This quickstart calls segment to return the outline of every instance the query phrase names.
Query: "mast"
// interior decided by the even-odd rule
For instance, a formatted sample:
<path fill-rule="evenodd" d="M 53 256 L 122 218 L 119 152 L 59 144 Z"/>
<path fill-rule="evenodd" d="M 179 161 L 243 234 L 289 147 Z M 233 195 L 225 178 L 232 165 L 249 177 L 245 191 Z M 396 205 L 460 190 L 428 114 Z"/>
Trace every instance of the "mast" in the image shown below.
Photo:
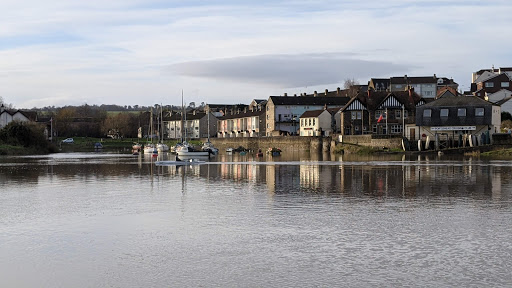
<path fill-rule="evenodd" d="M 161 126 L 160 124 L 161 129 L 160 134 L 160 143 L 163 143 L 164 139 L 164 129 L 163 112 L 163 107 L 161 102 L 160 108 L 161 108 L 160 118 Z"/>
<path fill-rule="evenodd" d="M 182 91 L 182 109 L 181 126 L 181 141 L 183 144 L 184 140 L 184 128 L 185 130 L 184 126 L 185 112 L 184 114 L 185 110 L 183 100 L 183 89 Z"/>
<path fill-rule="evenodd" d="M 207 142 L 210 143 L 210 111 L 209 106 L 207 106 L 207 110 L 206 108 L 208 114 L 207 115 Z"/>

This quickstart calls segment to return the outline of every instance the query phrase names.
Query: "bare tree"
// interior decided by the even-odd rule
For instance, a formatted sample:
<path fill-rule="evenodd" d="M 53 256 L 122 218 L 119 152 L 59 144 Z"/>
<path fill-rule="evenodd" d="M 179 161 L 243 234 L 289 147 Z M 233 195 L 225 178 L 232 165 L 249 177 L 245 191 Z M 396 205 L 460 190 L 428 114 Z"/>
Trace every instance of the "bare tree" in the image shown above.
<path fill-rule="evenodd" d="M 348 96 L 351 97 L 351 98 L 356 96 L 359 91 L 359 82 L 356 80 L 352 78 L 353 79 L 346 79 L 344 82 L 344 88 Z"/>

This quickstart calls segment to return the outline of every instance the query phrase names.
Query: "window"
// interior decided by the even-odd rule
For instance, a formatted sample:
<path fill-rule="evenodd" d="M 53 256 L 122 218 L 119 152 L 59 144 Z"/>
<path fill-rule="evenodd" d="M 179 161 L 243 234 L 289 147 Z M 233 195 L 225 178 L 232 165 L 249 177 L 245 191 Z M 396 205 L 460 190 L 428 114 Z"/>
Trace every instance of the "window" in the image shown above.
<path fill-rule="evenodd" d="M 393 134 L 397 134 L 402 133 L 402 125 L 391 125 L 391 133 Z"/>
<path fill-rule="evenodd" d="M 375 135 L 377 132 L 377 125 L 375 124 L 373 125 L 372 126 L 372 131 Z"/>
<path fill-rule="evenodd" d="M 431 117 L 431 111 L 432 113 L 431 109 L 425 109 L 423 115 L 423 117 Z"/>
<path fill-rule="evenodd" d="M 494 83 L 492 82 L 486 82 L 485 85 L 486 88 L 493 88 L 494 87 Z"/>
<path fill-rule="evenodd" d="M 268 121 L 269 119 L 269 115 L 267 113 L 266 117 Z"/>
<path fill-rule="evenodd" d="M 433 96 L 433 91 L 426 91 L 424 92 L 425 96 Z"/>
<path fill-rule="evenodd" d="M 458 111 L 457 116 L 461 117 L 465 117 L 466 115 L 466 109 L 464 108 L 458 108 Z"/>
<path fill-rule="evenodd" d="M 404 119 L 407 119 L 408 117 L 408 111 L 406 110 L 404 110 Z"/>
<path fill-rule="evenodd" d="M 441 109 L 440 112 L 440 117 L 448 117 L 449 113 L 449 109 Z"/>
<path fill-rule="evenodd" d="M 396 110 L 395 113 L 395 118 L 397 119 L 401 119 L 401 110 Z"/>
<path fill-rule="evenodd" d="M 352 120 L 361 119 L 362 117 L 361 111 L 352 111 L 351 114 L 351 118 Z"/>
<path fill-rule="evenodd" d="M 301 126 L 304 126 L 304 119 L 301 119 Z"/>
<path fill-rule="evenodd" d="M 383 119 L 386 119 L 387 118 L 386 111 L 384 110 L 376 110 L 375 115 L 375 119 L 379 119 L 382 114 Z"/>
<path fill-rule="evenodd" d="M 313 126 L 317 124 L 314 123 L 316 122 L 314 117 L 313 120 Z"/>
<path fill-rule="evenodd" d="M 307 125 L 311 126 L 311 118 L 310 117 L 308 122 L 309 124 Z"/>
<path fill-rule="evenodd" d="M 475 116 L 484 116 L 484 108 L 476 108 L 475 111 Z"/>
<path fill-rule="evenodd" d="M 501 82 L 501 87 L 504 88 L 509 87 L 510 83 L 508 82 Z"/>

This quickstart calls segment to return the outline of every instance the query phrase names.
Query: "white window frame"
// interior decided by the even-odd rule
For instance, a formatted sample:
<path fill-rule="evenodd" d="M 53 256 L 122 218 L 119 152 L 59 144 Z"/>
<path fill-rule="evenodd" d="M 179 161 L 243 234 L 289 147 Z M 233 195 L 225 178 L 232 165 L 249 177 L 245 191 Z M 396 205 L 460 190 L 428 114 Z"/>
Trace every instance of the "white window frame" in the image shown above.
<path fill-rule="evenodd" d="M 423 113 L 423 117 L 426 118 L 430 118 L 432 114 L 432 110 L 430 109 L 425 109 Z"/>
<path fill-rule="evenodd" d="M 448 117 L 449 115 L 449 109 L 445 108 L 441 108 L 443 109 L 440 109 L 440 117 Z M 443 115 L 444 110 L 446 113 L 446 115 Z"/>
<path fill-rule="evenodd" d="M 466 112 L 466 108 L 458 108 L 457 115 L 459 117 L 466 117 L 467 113 Z"/>

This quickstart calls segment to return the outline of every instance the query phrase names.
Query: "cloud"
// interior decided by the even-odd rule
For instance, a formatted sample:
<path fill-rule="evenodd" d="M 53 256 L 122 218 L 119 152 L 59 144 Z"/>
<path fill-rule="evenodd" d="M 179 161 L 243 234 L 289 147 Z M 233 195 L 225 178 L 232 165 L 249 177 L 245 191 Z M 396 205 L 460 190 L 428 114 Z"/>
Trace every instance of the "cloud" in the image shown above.
<path fill-rule="evenodd" d="M 391 73 L 407 71 L 412 67 L 383 61 L 370 61 L 346 58 L 347 54 L 326 53 L 322 54 L 270 55 L 263 55 L 199 61 L 186 62 L 170 65 L 167 69 L 173 73 L 184 76 L 235 81 L 242 81 L 248 83 L 260 83 L 282 88 L 289 87 L 311 86 L 343 82 L 343 80 L 375 77 Z"/>
<path fill-rule="evenodd" d="M 232 0 L 198 1 L 155 0 L 67 1 L 4 0 L 0 5 L 0 94 L 7 102 L 23 107 L 44 103 L 48 105 L 65 105 L 65 101 L 96 104 L 153 104 L 168 100 L 167 94 L 178 95 L 183 88 L 194 101 L 227 101 L 237 99 L 264 98 L 292 90 L 286 88 L 320 86 L 333 89 L 349 77 L 364 83 L 371 77 L 440 75 L 450 77 L 469 88 L 470 72 L 492 66 L 511 66 L 512 60 L 510 49 L 512 39 L 506 36 L 512 24 L 512 2 L 503 0 L 477 1 L 473 0 L 431 1 L 388 0 L 348 1 L 323 0 L 317 1 L 294 0 L 288 1 L 236 1 Z M 491 14 L 491 20 L 472 22 L 467 19 L 480 19 Z"/>

